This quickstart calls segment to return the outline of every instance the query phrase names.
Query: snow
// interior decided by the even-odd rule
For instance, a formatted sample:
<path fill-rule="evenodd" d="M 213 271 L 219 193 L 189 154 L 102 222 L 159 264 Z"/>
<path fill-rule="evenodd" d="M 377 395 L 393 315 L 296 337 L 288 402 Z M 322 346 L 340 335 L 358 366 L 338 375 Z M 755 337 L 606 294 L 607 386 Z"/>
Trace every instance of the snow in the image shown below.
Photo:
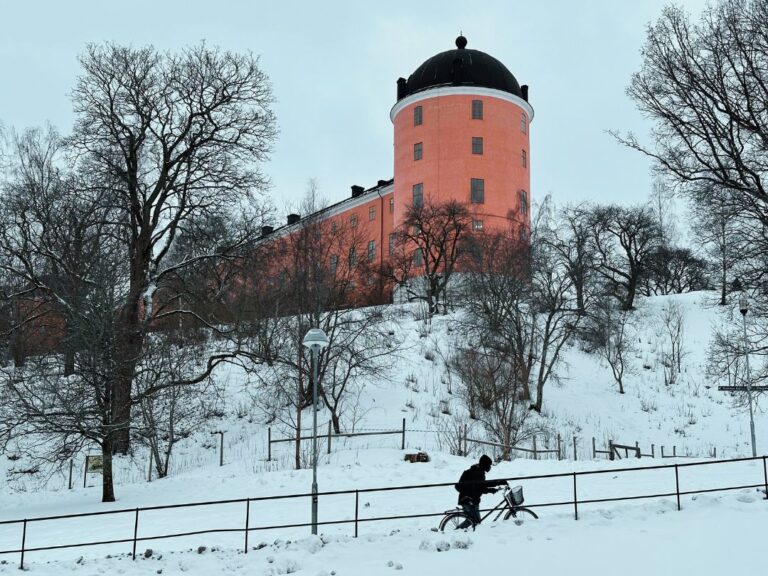
<path fill-rule="evenodd" d="M 679 513 L 675 497 L 579 505 L 579 520 L 574 522 L 572 505 L 537 508 L 542 519 L 518 525 L 506 522 L 486 523 L 473 532 L 454 534 L 433 533 L 440 517 L 359 523 L 360 538 L 353 538 L 353 524 L 323 526 L 321 537 L 310 537 L 308 527 L 250 532 L 250 553 L 242 554 L 245 503 L 141 512 L 138 537 L 211 528 L 238 528 L 236 532 L 140 542 L 136 562 L 129 560 L 131 543 L 28 553 L 25 564 L 36 574 L 215 574 L 441 574 L 496 573 L 500 569 L 542 573 L 597 574 L 620 571 L 624 574 L 690 574 L 756 573 L 764 571 L 760 536 L 764 530 L 767 504 L 761 492 L 754 488 L 683 496 Z M 609 438 L 624 445 L 639 442 L 645 455 L 651 445 L 704 458 L 715 447 L 719 457 L 734 458 L 751 454 L 746 407 L 737 405 L 705 374 L 706 349 L 713 326 L 734 321 L 709 304 L 712 294 L 694 294 L 644 299 L 636 315 L 634 373 L 627 378 L 625 396 L 617 393 L 608 368 L 594 357 L 575 348 L 567 350 L 560 383 L 547 386 L 541 423 L 554 432 L 540 444 L 552 443 L 556 432 L 563 436 L 567 461 L 518 459 L 495 466 L 491 477 L 537 476 L 603 469 L 606 473 L 578 477 L 579 500 L 675 493 L 674 468 L 619 472 L 618 468 L 679 464 L 680 491 L 764 484 L 763 461 L 684 466 L 698 459 L 591 460 L 591 436 L 601 449 Z M 32 477 L 7 482 L 0 494 L 0 520 L 4 520 L 215 500 L 252 498 L 310 492 L 311 470 L 291 470 L 292 444 L 273 444 L 274 462 L 266 462 L 266 429 L 257 410 L 250 406 L 243 373 L 231 367 L 221 378 L 227 381 L 229 413 L 180 445 L 172 460 L 170 478 L 146 483 L 146 455 L 117 459 L 116 503 L 101 504 L 98 476 L 88 477 L 89 488 L 82 488 L 82 461 L 76 463 L 74 489 L 66 491 L 66 477 L 57 475 L 45 485 Z M 326 456 L 324 442 L 318 475 L 320 491 L 454 482 L 471 460 L 450 455 L 438 430 L 462 410 L 441 361 L 461 336 L 449 330 L 449 320 L 440 316 L 429 325 L 414 316 L 414 307 L 401 306 L 394 322 L 398 338 L 404 342 L 387 381 L 370 383 L 362 390 L 356 430 L 399 429 L 403 417 L 407 420 L 406 448 L 428 450 L 431 463 L 404 463 L 398 435 L 333 440 L 333 452 Z M 26 547 L 132 537 L 135 514 L 131 513 L 28 524 Z M 450 487 L 360 494 L 360 517 L 439 513 L 455 506 L 456 492 Z M 664 337 L 657 314 L 669 301 L 680 302 L 685 315 L 684 372 L 676 386 L 664 386 L 660 363 Z M 309 497 L 295 499 L 253 501 L 250 510 L 250 527 L 309 522 Z M 527 505 L 572 500 L 573 477 L 523 480 Z M 320 497 L 320 521 L 354 519 L 354 494 Z M 21 542 L 21 525 L 0 525 L 0 549 L 17 549 Z M 768 419 L 759 408 L 756 414 L 758 451 L 768 445 Z M 225 429 L 225 467 L 218 467 L 218 440 L 209 431 Z M 18 569 L 18 554 L 0 556 L 0 574 Z M 572 437 L 577 436 L 578 460 L 573 462 Z M 289 434 L 273 424 L 273 438 Z M 490 495 L 483 504 L 495 504 L 499 497 Z M 18 463 L 7 460 L 1 465 L 7 470 Z M 470 435 L 483 437 L 477 427 Z"/>

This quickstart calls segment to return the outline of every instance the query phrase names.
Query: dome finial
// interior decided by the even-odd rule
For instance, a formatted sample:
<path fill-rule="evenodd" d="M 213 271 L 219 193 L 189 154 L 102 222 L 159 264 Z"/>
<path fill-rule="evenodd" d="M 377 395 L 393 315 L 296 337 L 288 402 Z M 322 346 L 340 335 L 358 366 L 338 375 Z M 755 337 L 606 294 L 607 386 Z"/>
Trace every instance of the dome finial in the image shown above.
<path fill-rule="evenodd" d="M 456 39 L 455 43 L 458 49 L 463 49 L 465 48 L 467 44 L 467 40 L 460 31 L 460 34 Z"/>

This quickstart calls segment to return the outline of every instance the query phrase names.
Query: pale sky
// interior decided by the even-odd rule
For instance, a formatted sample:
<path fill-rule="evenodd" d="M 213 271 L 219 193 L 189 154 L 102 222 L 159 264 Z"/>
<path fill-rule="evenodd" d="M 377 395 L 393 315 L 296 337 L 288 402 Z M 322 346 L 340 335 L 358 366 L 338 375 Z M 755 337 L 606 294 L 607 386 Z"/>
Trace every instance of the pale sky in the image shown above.
<path fill-rule="evenodd" d="M 271 193 L 281 219 L 287 211 L 287 203 L 299 203 L 309 178 L 317 178 L 322 196 L 334 203 L 349 195 L 352 183 L 368 187 L 393 176 L 392 127 L 388 114 L 395 101 L 397 77 L 407 77 L 425 60 L 438 52 L 453 49 L 455 38 L 462 30 L 472 48 L 487 52 L 504 63 L 521 83 L 530 85 L 530 102 L 536 112 L 531 129 L 531 194 L 534 201 L 551 192 L 557 203 L 588 201 L 629 203 L 647 200 L 651 179 L 648 160 L 618 145 L 605 130 L 632 130 L 643 136 L 649 127 L 624 92 L 631 75 L 640 65 L 640 50 L 648 23 L 659 15 L 666 0 L 574 0 L 394 1 L 255 1 L 145 0 L 116 1 L 0 0 L 0 124 L 18 129 L 50 122 L 66 134 L 73 123 L 69 94 L 79 73 L 77 58 L 88 42 L 113 42 L 175 50 L 203 41 L 233 51 L 253 51 L 273 83 L 280 132 L 272 159 L 263 168 L 273 181 Z M 679 3 L 698 14 L 706 0 L 685 0 Z"/>

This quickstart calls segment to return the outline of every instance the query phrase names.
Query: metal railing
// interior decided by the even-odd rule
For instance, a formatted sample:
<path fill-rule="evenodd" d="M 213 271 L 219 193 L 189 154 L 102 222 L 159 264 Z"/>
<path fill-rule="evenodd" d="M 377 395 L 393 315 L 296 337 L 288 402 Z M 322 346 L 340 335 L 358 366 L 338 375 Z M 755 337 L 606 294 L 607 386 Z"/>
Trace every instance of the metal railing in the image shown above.
<path fill-rule="evenodd" d="M 142 542 L 217 533 L 241 533 L 243 537 L 243 552 L 248 553 L 249 534 L 258 531 L 310 527 L 312 522 L 251 526 L 251 503 L 305 498 L 311 500 L 312 492 L 305 493 L 154 506 L 73 514 L 0 521 L 0 526 L 21 524 L 21 547 L 17 549 L 0 550 L 0 555 L 20 554 L 20 568 L 24 568 L 25 554 L 33 552 L 114 544 L 132 544 L 131 556 L 135 561 L 137 544 Z M 548 501 L 525 505 L 531 508 L 566 506 L 572 507 L 575 521 L 579 519 L 579 505 L 646 499 L 676 497 L 677 510 L 681 510 L 681 496 L 755 488 L 763 488 L 768 499 L 768 464 L 766 456 L 723 460 L 618 468 L 502 478 L 498 479 L 515 482 L 562 478 L 572 479 L 572 500 Z M 100 516 L 128 515 L 133 514 L 133 532 L 131 537 L 46 546 L 26 547 L 28 527 L 33 523 Z M 220 506 L 229 504 L 244 504 L 244 523 L 241 527 L 213 528 L 148 536 L 139 536 L 140 514 L 152 511 L 182 509 L 205 506 Z M 579 477 L 664 469 L 674 471 L 675 490 L 662 493 L 579 499 L 577 481 Z M 763 461 L 763 482 L 756 484 L 747 484 L 690 490 L 680 490 L 680 469 L 753 461 Z M 445 511 L 384 516 L 360 517 L 360 495 L 374 493 L 447 487 L 454 487 L 454 482 L 319 492 L 318 497 L 346 495 L 355 495 L 354 519 L 319 521 L 318 526 L 354 524 L 354 536 L 358 537 L 359 523 L 419 518 L 438 517 L 444 515 Z"/>

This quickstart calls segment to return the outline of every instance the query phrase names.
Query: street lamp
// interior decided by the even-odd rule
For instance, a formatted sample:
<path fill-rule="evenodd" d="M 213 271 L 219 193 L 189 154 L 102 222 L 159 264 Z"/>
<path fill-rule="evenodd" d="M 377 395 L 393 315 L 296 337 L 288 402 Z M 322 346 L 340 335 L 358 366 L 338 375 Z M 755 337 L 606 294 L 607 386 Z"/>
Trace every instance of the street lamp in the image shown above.
<path fill-rule="evenodd" d="M 739 309 L 743 319 L 743 342 L 745 358 L 746 378 L 746 383 L 748 399 L 750 420 L 751 443 L 752 449 L 752 456 L 756 458 L 756 449 L 755 430 L 753 413 L 752 396 L 751 378 L 749 362 L 749 357 L 746 322 L 746 317 L 748 310 L 748 299 L 743 292 L 739 299 Z"/>
<path fill-rule="evenodd" d="M 326 348 L 330 342 L 324 331 L 318 328 L 312 328 L 306 334 L 303 340 L 303 346 L 309 349 L 312 354 L 313 376 L 313 459 L 312 506 L 312 534 L 317 535 L 317 517 L 318 497 L 317 474 L 317 393 L 318 367 L 318 358 L 320 351 Z"/>

